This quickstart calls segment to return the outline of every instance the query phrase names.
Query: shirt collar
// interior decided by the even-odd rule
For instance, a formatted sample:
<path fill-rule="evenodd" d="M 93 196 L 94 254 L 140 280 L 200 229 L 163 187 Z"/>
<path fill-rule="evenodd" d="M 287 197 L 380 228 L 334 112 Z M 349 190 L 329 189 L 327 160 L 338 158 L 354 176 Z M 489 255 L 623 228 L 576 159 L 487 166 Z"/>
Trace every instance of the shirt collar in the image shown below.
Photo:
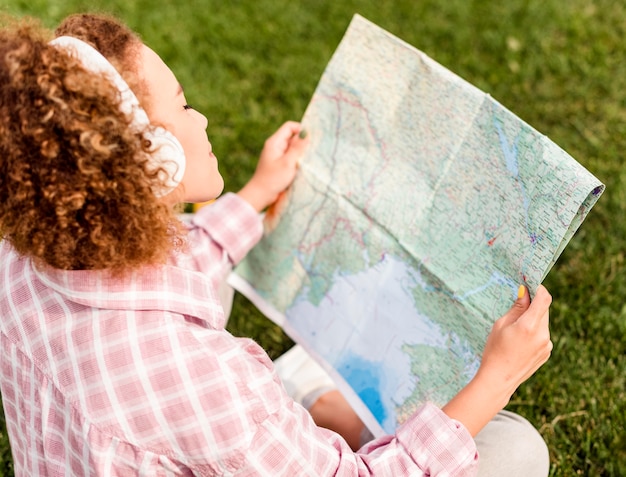
<path fill-rule="evenodd" d="M 207 323 L 210 328 L 219 329 L 224 327 L 225 323 L 223 310 L 218 298 L 213 293 L 209 279 L 199 272 L 186 270 L 170 265 L 144 267 L 116 277 L 106 270 L 61 270 L 33 264 L 32 268 L 36 276 L 48 287 L 74 302 L 95 308 L 127 310 L 158 310 L 196 317 Z"/>

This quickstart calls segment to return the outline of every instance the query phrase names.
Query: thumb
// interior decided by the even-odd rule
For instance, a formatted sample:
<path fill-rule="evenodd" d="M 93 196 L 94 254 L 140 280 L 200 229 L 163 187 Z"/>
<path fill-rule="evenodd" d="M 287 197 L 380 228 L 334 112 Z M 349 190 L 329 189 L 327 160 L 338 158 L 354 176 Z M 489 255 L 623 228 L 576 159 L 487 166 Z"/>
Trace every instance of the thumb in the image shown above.
<path fill-rule="evenodd" d="M 299 160 L 303 156 L 306 149 L 310 142 L 310 139 L 307 134 L 305 130 L 302 130 L 299 135 L 295 135 L 290 139 L 287 151 L 286 150 L 285 156 L 288 156 L 289 158 Z"/>
<path fill-rule="evenodd" d="M 516 300 L 506 314 L 502 318 L 505 325 L 511 324 L 517 321 L 522 314 L 529 308 L 530 304 L 530 296 L 527 289 L 524 285 L 520 285 L 517 296 Z"/>

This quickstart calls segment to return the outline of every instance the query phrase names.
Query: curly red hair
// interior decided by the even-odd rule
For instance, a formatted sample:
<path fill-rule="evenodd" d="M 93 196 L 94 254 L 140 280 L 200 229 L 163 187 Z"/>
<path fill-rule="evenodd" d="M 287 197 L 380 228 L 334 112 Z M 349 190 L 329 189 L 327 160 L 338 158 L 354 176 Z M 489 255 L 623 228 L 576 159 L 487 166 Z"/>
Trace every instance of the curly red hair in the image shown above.
<path fill-rule="evenodd" d="M 160 172 L 150 169 L 146 140 L 130 128 L 131 119 L 121 112 L 119 91 L 110 81 L 85 69 L 80 62 L 59 48 L 49 45 L 50 33 L 32 21 L 21 21 L 0 30 L 0 233 L 19 253 L 60 269 L 110 269 L 120 271 L 148 264 L 164 263 L 173 247 L 180 243 L 182 230 L 171 209 L 157 199 L 151 189 Z M 90 43 L 111 61 L 142 99 L 140 83 L 135 73 L 136 55 L 141 40 L 115 18 L 92 15 L 75 15 L 67 19 L 57 30 L 57 34 L 74 36 Z"/>

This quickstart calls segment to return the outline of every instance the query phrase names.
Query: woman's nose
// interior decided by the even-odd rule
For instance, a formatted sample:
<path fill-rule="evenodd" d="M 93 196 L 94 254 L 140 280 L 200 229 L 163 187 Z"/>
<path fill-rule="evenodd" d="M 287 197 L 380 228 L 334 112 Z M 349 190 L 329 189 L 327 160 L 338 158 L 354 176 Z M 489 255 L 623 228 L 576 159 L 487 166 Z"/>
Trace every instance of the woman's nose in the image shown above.
<path fill-rule="evenodd" d="M 200 117 L 202 122 L 203 122 L 203 129 L 206 129 L 208 126 L 208 121 L 207 117 L 203 114 L 196 110 L 193 111 L 197 112 Z"/>

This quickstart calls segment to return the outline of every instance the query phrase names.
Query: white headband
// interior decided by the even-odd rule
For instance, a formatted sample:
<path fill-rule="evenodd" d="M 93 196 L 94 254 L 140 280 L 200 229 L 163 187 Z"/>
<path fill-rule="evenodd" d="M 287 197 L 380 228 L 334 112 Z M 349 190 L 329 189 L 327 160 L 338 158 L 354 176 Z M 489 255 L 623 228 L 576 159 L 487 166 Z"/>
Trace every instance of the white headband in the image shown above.
<path fill-rule="evenodd" d="M 60 46 L 79 59 L 85 68 L 92 72 L 104 74 L 120 90 L 121 100 L 120 107 L 123 113 L 132 115 L 132 126 L 143 132 L 146 139 L 150 140 L 152 147 L 150 153 L 154 169 L 160 168 L 166 172 L 162 177 L 162 187 L 152 192 L 158 197 L 162 197 L 177 187 L 184 175 L 186 160 L 182 146 L 173 134 L 161 127 L 155 127 L 150 130 L 145 130 L 150 124 L 148 116 L 129 86 L 115 68 L 102 54 L 85 42 L 76 38 L 67 36 L 63 36 L 53 39 L 50 44 Z"/>

